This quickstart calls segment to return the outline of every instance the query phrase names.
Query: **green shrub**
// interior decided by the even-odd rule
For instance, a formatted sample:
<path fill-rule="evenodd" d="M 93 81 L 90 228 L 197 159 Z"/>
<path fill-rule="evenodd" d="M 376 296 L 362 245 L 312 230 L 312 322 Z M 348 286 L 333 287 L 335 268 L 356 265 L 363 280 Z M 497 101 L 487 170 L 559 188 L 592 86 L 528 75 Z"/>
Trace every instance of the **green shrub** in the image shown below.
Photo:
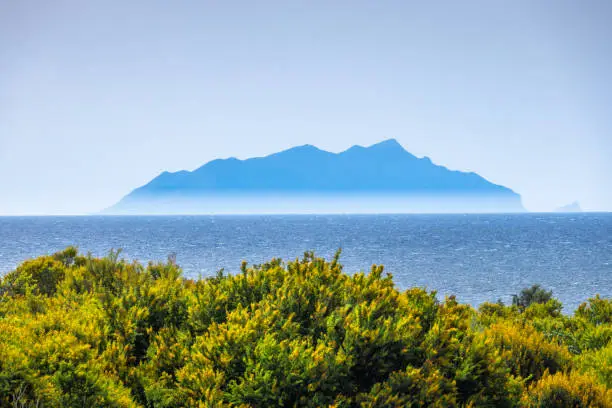
<path fill-rule="evenodd" d="M 521 326 L 510 323 L 497 323 L 485 330 L 484 334 L 502 354 L 504 360 L 512 374 L 530 380 L 536 380 L 540 378 L 547 372 L 554 373 L 568 366 L 571 356 L 568 350 L 547 340 L 544 335 L 536 331 L 533 327 L 526 325 Z"/>
<path fill-rule="evenodd" d="M 535 303 L 546 303 L 552 299 L 552 291 L 547 291 L 539 286 L 541 285 L 536 284 L 529 288 L 523 289 L 519 295 L 513 295 L 512 301 L 513 305 L 519 307 L 520 309 L 524 309 Z"/>
<path fill-rule="evenodd" d="M 580 305 L 575 314 L 577 317 L 582 318 L 594 325 L 608 324 L 612 323 L 612 299 L 604 299 L 599 296 L 601 295 L 597 295 L 593 298 L 588 299 L 588 303 L 584 303 Z"/>
<path fill-rule="evenodd" d="M 52 257 L 42 257 L 32 260 L 26 261 L 15 270 L 7 274 L 2 281 L 2 292 L 11 296 L 20 295 L 24 295 L 29 291 L 35 294 L 40 294 L 50 296 L 55 294 L 58 284 L 64 279 L 66 266 L 61 262 Z"/>
<path fill-rule="evenodd" d="M 307 252 L 302 259 L 286 263 L 276 259 L 250 268 L 245 262 L 237 275 L 220 274 L 197 281 L 185 279 L 172 257 L 165 263 L 137 264 L 120 259 L 118 250 L 103 258 L 79 255 L 73 247 L 59 253 L 27 261 L 5 276 L 0 284 L 0 406 L 45 406 L 176 407 L 180 406 L 239 407 L 381 407 L 454 406 L 477 407 L 556 406 L 604 406 L 609 397 L 612 332 L 609 300 L 596 296 L 580 307 L 573 317 L 561 315 L 561 304 L 538 286 L 522 293 L 514 306 L 486 303 L 477 310 L 451 296 L 439 302 L 435 293 L 416 288 L 400 292 L 382 266 L 374 266 L 366 273 L 345 274 L 337 256 L 329 262 Z"/>
<path fill-rule="evenodd" d="M 590 377 L 576 374 L 570 374 L 558 373 L 554 375 L 546 375 L 539 381 L 534 383 L 525 394 L 522 400 L 522 406 L 530 408 L 600 408 L 606 408 L 612 406 L 612 390 L 606 388 L 594 382 Z"/>
<path fill-rule="evenodd" d="M 597 378 L 601 384 L 605 385 L 607 388 L 612 389 L 612 342 L 609 342 L 606 347 L 593 351 L 585 353 L 577 358 L 577 366 L 581 371 L 589 374 L 595 378 Z"/>

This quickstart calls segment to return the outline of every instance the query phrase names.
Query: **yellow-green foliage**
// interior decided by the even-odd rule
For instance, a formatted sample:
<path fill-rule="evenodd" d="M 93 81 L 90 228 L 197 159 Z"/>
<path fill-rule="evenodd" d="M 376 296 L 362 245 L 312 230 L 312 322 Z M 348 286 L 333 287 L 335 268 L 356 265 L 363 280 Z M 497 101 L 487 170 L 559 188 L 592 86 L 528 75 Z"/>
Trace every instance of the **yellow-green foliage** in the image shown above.
<path fill-rule="evenodd" d="M 612 406 L 612 391 L 593 381 L 594 380 L 586 375 L 557 373 L 553 375 L 546 375 L 539 381 L 533 384 L 526 392 L 521 402 L 524 407 L 545 408 L 604 408 Z"/>
<path fill-rule="evenodd" d="M 578 357 L 577 362 L 577 366 L 581 371 L 589 373 L 594 376 L 597 377 L 600 382 L 612 390 L 612 342 L 605 347 L 591 352 L 585 353 Z"/>
<path fill-rule="evenodd" d="M 284 263 L 277 259 L 252 268 L 243 263 L 240 273 L 195 281 L 184 279 L 174 262 L 144 265 L 122 261 L 116 251 L 101 259 L 79 255 L 73 247 L 59 253 L 25 262 L 0 281 L 0 406 L 78 407 L 87 406 L 130 407 L 294 407 L 435 407 L 605 406 L 610 399 L 612 347 L 611 300 L 594 297 L 580 307 L 573 317 L 562 315 L 560 302 L 547 296 L 508 307 L 501 304 L 483 304 L 478 311 L 450 297 L 442 301 L 422 289 L 399 291 L 382 267 L 374 266 L 368 273 L 344 274 L 337 257 L 328 262 L 308 253 L 300 260 Z"/>
<path fill-rule="evenodd" d="M 484 331 L 484 336 L 489 339 L 496 349 L 500 351 L 504 361 L 512 374 L 530 380 L 537 380 L 547 372 L 556 373 L 566 367 L 571 359 L 569 351 L 564 347 L 546 340 L 545 336 L 528 324 L 517 325 L 517 324 L 504 322 L 493 324 Z"/>

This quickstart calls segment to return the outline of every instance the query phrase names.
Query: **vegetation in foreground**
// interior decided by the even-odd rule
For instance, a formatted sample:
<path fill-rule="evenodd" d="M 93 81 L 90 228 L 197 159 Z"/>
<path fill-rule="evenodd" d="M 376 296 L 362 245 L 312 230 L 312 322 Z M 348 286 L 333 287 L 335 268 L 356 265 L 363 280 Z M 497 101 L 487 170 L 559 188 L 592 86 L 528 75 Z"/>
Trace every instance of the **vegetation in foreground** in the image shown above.
<path fill-rule="evenodd" d="M 79 255 L 73 247 L 57 254 L 26 261 L 0 282 L 0 407 L 185 407 L 277 407 L 410 407 L 414 406 L 465 407 L 609 407 L 612 399 L 612 301 L 598 296 L 588 300 L 571 317 L 561 314 L 561 304 L 540 288 L 531 288 L 515 298 L 512 306 L 488 303 L 476 310 L 449 297 L 442 301 L 420 288 L 399 292 L 381 266 L 374 266 L 369 273 L 345 274 L 337 258 L 328 262 L 309 253 L 302 259 L 284 264 L 278 260 L 247 268 L 246 263 L 235 277 L 222 274 L 198 281 L 184 279 L 175 263 L 141 265 L 120 260 L 117 252 L 100 259 Z"/>

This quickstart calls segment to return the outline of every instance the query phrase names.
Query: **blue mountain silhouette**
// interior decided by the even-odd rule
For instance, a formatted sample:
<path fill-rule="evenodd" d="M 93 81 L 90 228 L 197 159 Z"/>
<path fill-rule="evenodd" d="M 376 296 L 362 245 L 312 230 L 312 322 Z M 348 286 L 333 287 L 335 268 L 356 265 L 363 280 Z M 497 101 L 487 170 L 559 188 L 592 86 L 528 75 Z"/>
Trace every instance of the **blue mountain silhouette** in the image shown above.
<path fill-rule="evenodd" d="M 407 151 L 393 138 L 368 147 L 354 146 L 340 153 L 331 153 L 310 145 L 299 146 L 267 156 L 242 160 L 234 158 L 212 160 L 194 171 L 164 172 L 142 187 L 136 189 L 106 212 L 149 212 L 146 204 L 157 205 L 162 201 L 169 212 L 173 212 L 172 201 L 179 198 L 192 200 L 191 208 L 197 208 L 197 200 L 206 200 L 218 196 L 251 197 L 273 195 L 277 197 L 290 196 L 366 196 L 370 195 L 434 197 L 438 200 L 444 200 L 448 197 L 474 197 L 470 202 L 476 211 L 479 202 L 487 202 L 486 211 L 522 211 L 520 196 L 509 188 L 491 183 L 476 173 L 453 171 L 435 164 L 428 157 L 418 158 Z"/>

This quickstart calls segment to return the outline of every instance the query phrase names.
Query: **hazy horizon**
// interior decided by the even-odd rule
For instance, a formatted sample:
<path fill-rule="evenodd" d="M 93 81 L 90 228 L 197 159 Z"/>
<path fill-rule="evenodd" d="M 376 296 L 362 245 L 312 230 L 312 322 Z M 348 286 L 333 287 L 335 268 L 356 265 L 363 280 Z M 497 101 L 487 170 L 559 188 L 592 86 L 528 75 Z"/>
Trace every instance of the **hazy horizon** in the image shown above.
<path fill-rule="evenodd" d="M 119 2 L 52 0 L 44 3 L 0 2 L 0 186 L 0 215 L 35 214 L 92 214 L 109 206 L 164 171 L 194 170 L 212 159 L 260 157 L 307 143 L 332 152 L 394 138 L 416 157 L 426 156 L 451 170 L 471 171 L 519 193 L 527 211 L 550 211 L 578 200 L 583 210 L 612 211 L 612 122 L 608 116 L 612 109 L 612 24 L 612 3 L 602 0 L 551 0 L 490 2 L 485 0 L 420 2 L 382 1 L 285 3 L 280 1 L 211 3 L 147 1 Z"/>
<path fill-rule="evenodd" d="M 377 194 L 357 193 L 340 194 L 336 193 L 325 194 L 317 193 L 275 193 L 259 194 L 237 193 L 208 195 L 204 194 L 194 196 L 184 195 L 176 195 L 151 199 L 136 199 L 116 208 L 112 207 L 101 212 L 104 215 L 247 215 L 324 214 L 328 215 L 337 214 L 455 214 L 478 213 L 520 213 L 511 201 L 485 195 L 431 194 L 399 194 L 381 193 Z"/>

